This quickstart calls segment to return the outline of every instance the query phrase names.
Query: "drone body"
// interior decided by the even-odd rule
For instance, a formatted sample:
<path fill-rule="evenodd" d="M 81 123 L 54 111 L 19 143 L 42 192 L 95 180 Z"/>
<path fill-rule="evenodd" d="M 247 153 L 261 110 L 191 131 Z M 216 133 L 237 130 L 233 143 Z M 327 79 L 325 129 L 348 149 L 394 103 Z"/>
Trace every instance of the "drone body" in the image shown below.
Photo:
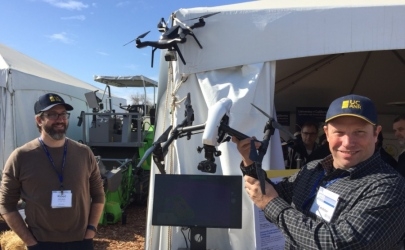
<path fill-rule="evenodd" d="M 178 46 L 178 44 L 186 43 L 187 39 L 186 36 L 191 35 L 197 43 L 202 50 L 202 46 L 198 40 L 193 32 L 193 29 L 203 27 L 205 26 L 204 18 L 220 13 L 220 12 L 205 15 L 197 18 L 189 19 L 190 20 L 198 19 L 199 21 L 190 26 L 188 26 L 179 20 L 172 14 L 172 20 L 176 20 L 178 24 L 171 26 L 173 27 L 168 28 L 163 17 L 158 24 L 158 29 L 162 34 L 158 41 L 141 41 L 149 32 L 149 31 L 139 36 L 135 39 L 131 41 L 124 45 L 124 46 L 134 41 L 135 41 L 137 48 L 152 47 L 152 52 L 151 67 L 153 67 L 154 56 L 154 52 L 158 49 L 166 49 L 168 50 L 165 56 L 165 61 L 176 61 L 177 59 L 176 53 L 178 54 L 183 64 L 186 65 L 186 62 Z"/>

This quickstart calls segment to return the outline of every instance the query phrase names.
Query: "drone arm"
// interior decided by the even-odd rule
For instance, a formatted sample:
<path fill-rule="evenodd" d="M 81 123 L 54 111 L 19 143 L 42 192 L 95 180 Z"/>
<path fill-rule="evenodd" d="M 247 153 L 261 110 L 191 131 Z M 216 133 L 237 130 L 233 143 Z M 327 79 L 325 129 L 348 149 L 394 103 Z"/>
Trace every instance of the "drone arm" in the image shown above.
<path fill-rule="evenodd" d="M 166 174 L 164 163 L 162 163 L 164 160 L 164 158 L 161 145 L 159 144 L 158 144 L 153 153 L 153 157 L 152 155 L 153 160 L 155 163 L 161 174 Z"/>
<path fill-rule="evenodd" d="M 223 131 L 229 135 L 231 136 L 235 136 L 238 140 L 242 140 L 250 137 L 228 126 L 227 124 L 221 123 L 219 129 Z"/>
<path fill-rule="evenodd" d="M 262 143 L 259 149 L 259 159 L 261 162 L 263 158 L 266 153 L 270 140 L 271 136 L 273 135 L 275 130 L 274 125 L 274 121 L 275 120 L 271 119 L 266 123 L 264 131 L 264 135 Z"/>
<path fill-rule="evenodd" d="M 151 65 L 152 69 L 153 68 L 154 60 L 154 53 L 157 48 L 155 47 L 153 47 L 152 50 Z"/>
<path fill-rule="evenodd" d="M 177 44 L 178 43 L 173 43 L 172 47 L 173 47 L 178 54 L 182 61 L 185 66 L 186 64 L 185 60 L 184 58 Z"/>
<path fill-rule="evenodd" d="M 173 131 L 172 134 L 163 146 L 162 149 L 163 154 L 163 158 L 165 157 L 168 151 L 168 148 L 173 141 L 184 134 L 186 134 L 190 132 L 197 131 L 201 130 L 205 128 L 205 124 L 198 125 L 185 127 L 181 126 L 186 122 L 186 119 L 185 119 L 182 124 L 178 125 Z"/>
<path fill-rule="evenodd" d="M 190 25 L 190 29 L 193 29 L 203 27 L 205 26 L 205 22 L 204 19 L 198 19 L 200 20 L 191 26 Z"/>
<path fill-rule="evenodd" d="M 194 38 L 198 45 L 199 45 L 200 49 L 203 49 L 202 45 L 200 43 L 196 37 L 194 33 L 190 33 L 190 35 Z"/>
<path fill-rule="evenodd" d="M 273 119 L 271 119 L 265 124 L 264 135 L 263 140 L 258 150 L 258 155 L 256 154 L 255 160 L 254 158 L 254 163 L 256 168 L 256 172 L 258 179 L 260 183 L 262 193 L 265 194 L 265 178 L 266 178 L 263 170 L 262 169 L 262 162 L 263 158 L 266 153 L 269 143 L 271 137 L 274 133 L 275 127 L 274 129 L 273 123 Z M 251 147 L 254 148 L 254 144 L 252 143 Z"/>
<path fill-rule="evenodd" d="M 204 124 L 206 123 L 198 125 L 184 127 L 179 129 L 178 131 L 182 134 L 181 135 L 184 133 L 192 132 L 202 130 L 205 128 L 206 125 Z"/>

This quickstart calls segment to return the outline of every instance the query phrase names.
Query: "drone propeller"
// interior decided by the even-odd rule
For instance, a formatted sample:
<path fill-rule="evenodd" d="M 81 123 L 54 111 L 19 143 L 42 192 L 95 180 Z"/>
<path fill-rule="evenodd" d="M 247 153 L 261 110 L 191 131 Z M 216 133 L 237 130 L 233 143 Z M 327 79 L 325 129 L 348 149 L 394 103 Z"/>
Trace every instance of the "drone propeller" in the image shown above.
<path fill-rule="evenodd" d="M 172 18 L 177 21 L 179 23 L 184 27 L 189 30 L 190 34 L 191 33 L 193 32 L 191 27 L 187 26 L 184 22 L 180 21 L 178 18 L 174 17 Z"/>
<path fill-rule="evenodd" d="M 191 20 L 202 19 L 207 18 L 214 15 L 221 13 L 222 12 L 217 12 L 209 14 L 194 18 L 186 20 L 185 21 Z"/>
<path fill-rule="evenodd" d="M 278 129 L 284 132 L 293 139 L 296 139 L 294 135 L 289 131 L 286 129 L 280 124 L 276 121 L 269 115 L 265 112 L 252 103 L 250 104 L 254 107 L 260 112 L 271 120 L 272 120 L 273 126 Z"/>
<path fill-rule="evenodd" d="M 144 38 L 150 31 L 146 32 L 137 37 L 136 39 Z"/>
<path fill-rule="evenodd" d="M 160 143 L 167 141 L 169 134 L 172 128 L 172 126 L 169 126 L 166 130 L 158 139 L 158 140 L 153 143 L 151 147 L 147 150 L 142 158 L 138 164 L 137 167 L 138 168 L 142 165 L 145 160 L 149 157 L 151 153 L 153 153 L 155 149 L 159 146 L 160 146 Z"/>
<path fill-rule="evenodd" d="M 143 38 L 151 31 L 147 31 L 149 32 L 146 32 L 142 34 L 136 38 L 125 44 L 122 46 L 125 46 L 141 38 Z"/>
<path fill-rule="evenodd" d="M 136 167 L 138 168 L 141 167 L 141 166 L 145 160 L 149 157 L 152 152 L 154 151 L 158 144 L 155 144 L 147 150 L 144 155 L 139 162 Z"/>

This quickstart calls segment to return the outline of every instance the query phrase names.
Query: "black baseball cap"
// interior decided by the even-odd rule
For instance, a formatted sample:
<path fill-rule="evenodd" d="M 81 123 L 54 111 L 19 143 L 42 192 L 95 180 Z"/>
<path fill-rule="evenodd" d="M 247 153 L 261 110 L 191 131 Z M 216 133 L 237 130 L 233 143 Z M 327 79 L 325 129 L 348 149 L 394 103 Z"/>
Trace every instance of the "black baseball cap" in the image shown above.
<path fill-rule="evenodd" d="M 56 94 L 52 93 L 48 93 L 39 97 L 38 102 L 37 100 L 34 106 L 35 115 L 36 114 L 38 114 L 44 111 L 46 111 L 57 105 L 62 105 L 67 109 L 65 110 L 69 111 L 73 110 L 73 107 L 65 102 L 62 97 Z"/>
<path fill-rule="evenodd" d="M 352 116 L 360 118 L 368 122 L 373 125 L 377 125 L 377 112 L 374 103 L 368 98 L 363 96 L 351 94 L 351 95 L 344 96 L 336 99 L 331 103 L 327 112 L 326 117 L 325 123 L 326 123 L 335 118 L 343 116 Z"/>

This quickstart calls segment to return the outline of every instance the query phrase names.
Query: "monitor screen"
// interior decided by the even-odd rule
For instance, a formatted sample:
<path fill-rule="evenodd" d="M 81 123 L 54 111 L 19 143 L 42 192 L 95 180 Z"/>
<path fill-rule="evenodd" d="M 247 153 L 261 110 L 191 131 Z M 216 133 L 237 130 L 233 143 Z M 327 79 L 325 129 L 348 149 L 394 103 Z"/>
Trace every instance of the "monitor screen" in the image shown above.
<path fill-rule="evenodd" d="M 152 220 L 152 225 L 192 227 L 221 228 L 242 228 L 242 176 L 193 175 L 155 174 L 155 181 Z"/>

